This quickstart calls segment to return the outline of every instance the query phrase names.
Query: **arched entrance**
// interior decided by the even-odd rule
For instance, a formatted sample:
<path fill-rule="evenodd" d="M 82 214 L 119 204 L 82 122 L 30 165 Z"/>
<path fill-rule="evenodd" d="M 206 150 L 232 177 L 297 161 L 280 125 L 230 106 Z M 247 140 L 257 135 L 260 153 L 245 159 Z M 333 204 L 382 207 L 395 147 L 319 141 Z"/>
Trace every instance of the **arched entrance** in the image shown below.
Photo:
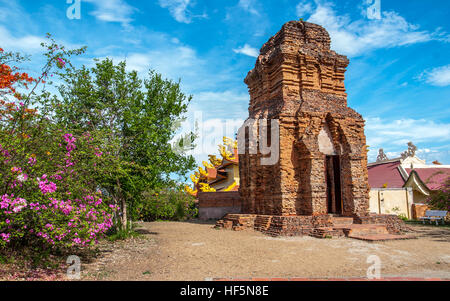
<path fill-rule="evenodd" d="M 342 202 L 341 177 L 341 164 L 339 155 L 326 155 L 325 158 L 325 166 L 324 166 L 326 182 L 327 198 L 327 209 L 328 213 L 333 214 L 341 215 L 343 206 Z"/>
<path fill-rule="evenodd" d="M 327 121 L 323 122 L 323 126 L 318 136 L 318 141 L 319 151 L 324 155 L 324 176 L 326 187 L 326 203 L 327 213 L 331 214 L 342 215 L 343 213 L 342 181 L 341 154 L 339 143 L 333 143 L 333 139 Z"/>

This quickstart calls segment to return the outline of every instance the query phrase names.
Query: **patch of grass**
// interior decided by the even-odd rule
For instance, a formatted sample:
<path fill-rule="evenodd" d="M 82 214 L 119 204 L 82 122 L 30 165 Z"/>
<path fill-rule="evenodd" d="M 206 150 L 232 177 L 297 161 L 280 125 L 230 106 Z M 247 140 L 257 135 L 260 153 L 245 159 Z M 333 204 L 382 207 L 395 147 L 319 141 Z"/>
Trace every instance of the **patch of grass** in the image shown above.
<path fill-rule="evenodd" d="M 141 274 L 145 275 L 149 275 L 152 273 L 150 271 L 146 271 Z"/>
<path fill-rule="evenodd" d="M 0 264 L 13 264 L 15 261 L 15 257 L 12 255 L 0 254 Z"/>
<path fill-rule="evenodd" d="M 141 235 L 133 229 L 125 230 L 122 229 L 118 230 L 114 233 L 108 236 L 107 235 L 107 240 L 113 242 L 121 240 L 127 240 L 125 239 L 140 237 Z"/>
<path fill-rule="evenodd" d="M 92 273 L 88 273 L 87 276 L 89 278 L 94 278 L 96 280 L 100 280 L 100 281 L 104 280 L 111 275 L 112 275 L 112 272 L 110 271 L 102 270 L 104 271 L 99 271 Z"/>
<path fill-rule="evenodd" d="M 119 224 L 115 224 L 109 231 L 107 234 L 106 239 L 113 242 L 121 240 L 125 240 L 129 238 L 134 238 L 139 237 L 142 235 L 139 233 L 135 230 L 137 226 L 135 223 L 130 222 L 131 223 L 127 223 L 127 227 L 123 227 Z"/>

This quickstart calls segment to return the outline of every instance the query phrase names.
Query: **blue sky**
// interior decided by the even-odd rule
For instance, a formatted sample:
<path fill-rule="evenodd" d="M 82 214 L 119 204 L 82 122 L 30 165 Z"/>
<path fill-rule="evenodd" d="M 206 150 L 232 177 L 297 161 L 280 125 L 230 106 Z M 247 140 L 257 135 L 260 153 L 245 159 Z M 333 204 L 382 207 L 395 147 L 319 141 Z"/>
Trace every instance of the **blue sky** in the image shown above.
<path fill-rule="evenodd" d="M 378 148 L 383 147 L 389 157 L 395 157 L 407 148 L 406 143 L 411 140 L 419 147 L 419 156 L 429 162 L 436 160 L 450 165 L 450 17 L 450 0 L 381 0 L 381 19 L 374 19 L 367 15 L 367 9 L 376 0 L 265 0 L 147 0 L 82 0 L 81 5 L 81 19 L 70 19 L 65 15 L 69 5 L 66 0 L 0 0 L 0 47 L 31 54 L 38 63 L 41 50 L 39 44 L 48 31 L 58 40 L 70 47 L 88 45 L 88 53 L 75 60 L 76 64 L 92 65 L 95 57 L 110 57 L 117 61 L 126 59 L 129 69 L 134 69 L 144 76 L 149 67 L 174 80 L 181 78 L 183 91 L 194 96 L 188 117 L 191 125 L 195 116 L 201 115 L 204 127 L 201 136 L 211 138 L 196 156 L 198 160 L 207 159 L 207 153 L 215 153 L 217 144 L 224 133 L 231 136 L 246 117 L 249 98 L 243 79 L 253 67 L 260 47 L 288 21 L 301 18 L 324 26 L 332 36 L 332 49 L 351 58 L 346 77 L 348 104 L 366 118 L 366 135 L 370 148 L 369 161 L 375 161 Z M 26 66 L 30 73 L 39 71 L 39 64 L 30 64 Z M 225 120 L 229 121 L 225 130 L 223 125 Z"/>

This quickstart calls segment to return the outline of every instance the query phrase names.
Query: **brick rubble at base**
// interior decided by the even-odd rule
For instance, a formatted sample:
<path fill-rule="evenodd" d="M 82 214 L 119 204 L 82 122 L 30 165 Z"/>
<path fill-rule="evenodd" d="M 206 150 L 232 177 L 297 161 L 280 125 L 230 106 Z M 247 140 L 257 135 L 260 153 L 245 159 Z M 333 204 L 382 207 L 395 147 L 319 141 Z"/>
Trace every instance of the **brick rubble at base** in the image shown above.
<path fill-rule="evenodd" d="M 395 235 L 410 231 L 403 221 L 394 215 L 372 215 L 362 218 L 335 217 L 331 215 L 303 216 L 277 216 L 265 215 L 243 214 L 228 214 L 218 221 L 214 227 L 237 231 L 250 230 L 258 231 L 271 236 L 302 236 L 309 235 L 317 238 L 348 237 L 370 241 L 415 238 L 412 236 L 402 236 L 396 237 Z"/>

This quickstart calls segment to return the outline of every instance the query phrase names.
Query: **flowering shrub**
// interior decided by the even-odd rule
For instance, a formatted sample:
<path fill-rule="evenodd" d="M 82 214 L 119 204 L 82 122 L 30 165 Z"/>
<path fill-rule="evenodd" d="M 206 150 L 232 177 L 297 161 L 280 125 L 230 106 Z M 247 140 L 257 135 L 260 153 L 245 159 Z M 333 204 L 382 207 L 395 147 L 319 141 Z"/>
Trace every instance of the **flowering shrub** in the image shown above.
<path fill-rule="evenodd" d="M 194 166 L 194 158 L 185 154 L 188 148 L 176 152 L 170 145 L 177 131 L 172 122 L 187 111 L 187 106 L 191 98 L 183 94 L 178 83 L 163 79 L 160 74 L 151 71 L 147 80 L 140 80 L 136 72 L 127 72 L 125 61 L 116 65 L 109 59 L 97 63 L 95 67 L 76 69 L 69 61 L 70 56 L 83 53 L 85 49 L 67 50 L 48 36 L 52 43 L 41 43 L 47 51 L 44 55 L 47 60 L 40 75 L 33 78 L 11 65 L 27 59 L 17 54 L 7 53 L 0 47 L 0 247 L 27 246 L 49 250 L 54 247 L 82 246 L 94 243 L 111 228 L 115 225 L 127 229 L 129 218 L 135 219 L 138 208 L 149 219 L 180 219 L 186 215 L 191 216 L 196 214 L 194 202 L 181 193 L 172 190 L 161 194 L 161 198 L 144 198 L 143 191 L 172 184 L 171 175 L 182 175 Z M 51 78 L 58 74 L 62 83 L 58 88 L 60 96 L 38 89 L 38 85 L 52 85 Z M 186 135 L 193 141 L 195 134 Z M 25 89 L 28 94 L 21 94 Z"/>
<path fill-rule="evenodd" d="M 41 150 L 39 155 L 22 156 L 21 152 L 17 149 L 6 148 L 3 140 L 0 147 L 0 162 L 2 177 L 0 187 L 5 187 L 0 202 L 0 245 L 4 246 L 8 244 L 60 246 L 68 247 L 76 245 L 88 245 L 94 243 L 114 225 L 112 220 L 115 206 L 107 204 L 100 190 L 95 190 L 95 183 L 85 175 L 94 176 L 96 172 L 101 170 L 103 154 L 99 156 L 98 148 L 93 145 L 94 138 L 87 133 L 77 140 L 71 133 L 53 137 L 54 141 L 45 145 L 39 145 L 35 150 Z"/>
<path fill-rule="evenodd" d="M 19 55 L 5 52 L 0 47 L 0 236 L 0 247 L 17 247 L 24 246 L 45 249 L 56 247 L 84 246 L 94 243 L 113 226 L 113 213 L 117 208 L 113 205 L 109 205 L 109 198 L 102 193 L 98 180 L 108 167 L 110 152 L 99 147 L 98 138 L 90 133 L 73 134 L 49 119 L 54 109 L 48 102 L 38 102 L 41 98 L 33 93 L 38 85 L 45 82 L 54 67 L 61 69 L 71 62 L 67 60 L 71 55 L 82 53 L 83 49 L 68 51 L 57 44 L 42 44 L 48 51 L 45 55 L 48 61 L 37 80 L 24 73 L 20 73 L 18 68 L 9 66 L 10 62 L 18 62 L 25 59 Z M 30 84 L 35 84 L 28 96 L 20 94 L 18 88 L 27 89 Z M 30 108 L 33 99 L 39 104 L 40 114 L 36 108 Z"/>
<path fill-rule="evenodd" d="M 433 193 L 427 201 L 428 205 L 433 209 L 437 210 L 450 211 L 450 176 L 445 182 L 441 189 Z"/>

